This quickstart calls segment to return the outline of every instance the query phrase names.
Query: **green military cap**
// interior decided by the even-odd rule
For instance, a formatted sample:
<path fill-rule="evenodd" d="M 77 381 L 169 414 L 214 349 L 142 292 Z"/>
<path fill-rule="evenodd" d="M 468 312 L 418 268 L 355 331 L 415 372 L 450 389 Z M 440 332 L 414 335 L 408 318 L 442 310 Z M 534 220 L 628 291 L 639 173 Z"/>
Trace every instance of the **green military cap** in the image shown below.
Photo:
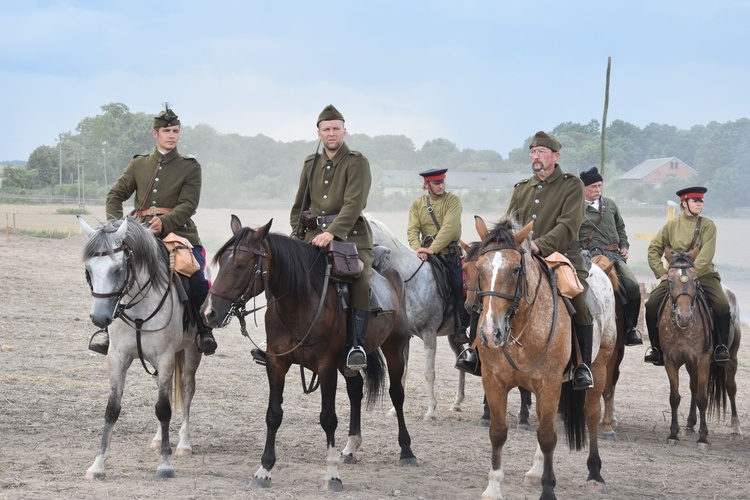
<path fill-rule="evenodd" d="M 153 128 L 156 129 L 162 127 L 169 127 L 173 126 L 180 125 L 180 122 L 177 115 L 174 112 L 169 106 L 169 103 L 164 103 L 164 110 L 154 117 L 154 123 Z"/>
<path fill-rule="evenodd" d="M 534 136 L 529 146 L 529 149 L 539 146 L 546 147 L 555 152 L 558 152 L 561 148 L 561 144 L 554 135 L 548 134 L 542 131 L 538 131 Z"/>
<path fill-rule="evenodd" d="M 328 104 L 319 115 L 316 123 L 316 127 L 321 121 L 325 121 L 338 120 L 345 121 L 343 116 L 332 104 Z"/>

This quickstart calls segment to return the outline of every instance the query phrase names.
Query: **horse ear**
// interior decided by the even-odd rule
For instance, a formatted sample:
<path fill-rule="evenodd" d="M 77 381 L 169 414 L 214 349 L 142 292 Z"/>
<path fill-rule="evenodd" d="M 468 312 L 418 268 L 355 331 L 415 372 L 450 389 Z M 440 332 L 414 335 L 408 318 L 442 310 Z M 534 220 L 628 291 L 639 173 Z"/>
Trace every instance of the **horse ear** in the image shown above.
<path fill-rule="evenodd" d="M 517 245 L 521 245 L 526 239 L 530 233 L 533 226 L 533 219 L 525 226 L 520 230 L 514 234 Z"/>
<path fill-rule="evenodd" d="M 265 238 L 269 232 L 272 225 L 273 219 L 272 219 L 265 225 L 260 227 L 256 230 L 254 235 L 253 238 L 255 240 L 261 240 Z"/>
<path fill-rule="evenodd" d="M 691 251 L 690 256 L 691 260 L 694 262 L 699 252 L 699 247 L 697 247 Z"/>
<path fill-rule="evenodd" d="M 95 230 L 90 227 L 81 216 L 77 216 L 78 221 L 81 228 L 85 234 L 89 237 L 91 237 L 95 232 Z"/>
<path fill-rule="evenodd" d="M 470 246 L 466 244 L 463 240 L 459 239 L 459 243 L 465 254 L 466 253 L 469 251 L 470 247 Z"/>
<path fill-rule="evenodd" d="M 479 216 L 475 214 L 475 227 L 479 236 L 483 240 L 487 236 L 488 230 L 485 221 Z"/>
<path fill-rule="evenodd" d="M 126 237 L 128 228 L 129 218 L 124 218 L 121 223 L 120 226 L 116 232 L 116 237 L 122 242 L 124 242 Z"/>
<path fill-rule="evenodd" d="M 671 247 L 667 246 L 665 246 L 664 249 L 664 253 L 666 261 L 669 262 L 672 258 L 672 256 Z"/>
<path fill-rule="evenodd" d="M 231 217 L 230 227 L 233 233 L 233 234 L 237 234 L 242 228 L 242 225 L 240 220 L 236 215 L 232 214 Z"/>

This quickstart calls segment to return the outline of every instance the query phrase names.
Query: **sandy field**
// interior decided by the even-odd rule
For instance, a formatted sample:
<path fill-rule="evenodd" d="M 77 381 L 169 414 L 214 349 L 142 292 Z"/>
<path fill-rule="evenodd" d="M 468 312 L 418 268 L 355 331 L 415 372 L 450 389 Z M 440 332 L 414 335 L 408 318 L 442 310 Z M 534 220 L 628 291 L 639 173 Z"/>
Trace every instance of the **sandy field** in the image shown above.
<path fill-rule="evenodd" d="M 272 489 L 253 490 L 248 482 L 259 465 L 264 442 L 267 387 L 264 369 L 251 361 L 249 341 L 240 335 L 237 321 L 215 332 L 219 347 L 216 355 L 205 358 L 197 375 L 198 386 L 191 413 L 193 456 L 172 458 L 176 478 L 156 481 L 157 452 L 148 447 L 158 425 L 154 415 L 155 385 L 137 362 L 131 367 L 104 480 L 90 481 L 83 476 L 97 454 L 108 392 L 105 358 L 86 350 L 88 338 L 96 329 L 87 318 L 91 301 L 79 255 L 85 242 L 72 215 L 57 215 L 55 206 L 0 205 L 6 228 L 0 236 L 0 425 L 0 498 L 46 499 L 51 498 L 242 498 L 279 499 L 358 498 L 456 499 L 479 498 L 486 487 L 491 458 L 487 429 L 479 427 L 482 392 L 479 378 L 470 377 L 462 413 L 449 410 L 455 398 L 458 375 L 445 337 L 438 340 L 437 378 L 438 418 L 433 422 L 422 421 L 427 402 L 422 342 L 412 339 L 405 411 L 419 468 L 399 468 L 396 421 L 388 416 L 388 399 L 363 414 L 363 441 L 358 464 L 340 466 L 345 491 L 335 494 L 320 491 L 324 469 L 325 437 L 319 425 L 320 394 L 303 395 L 296 368 L 289 373 L 285 395 L 284 420 L 279 433 Z M 750 447 L 747 440 L 730 440 L 728 420 L 709 421 L 711 449 L 699 452 L 695 435 L 684 435 L 676 446 L 666 445 L 670 414 L 665 369 L 642 364 L 643 347 L 627 348 L 616 398 L 618 441 L 599 443 L 609 499 L 656 498 L 750 498 L 746 475 L 750 467 Z M 539 498 L 541 487 L 523 485 L 523 474 L 529 469 L 536 445 L 535 433 L 511 429 L 505 449 L 503 494 L 506 499 Z M 748 221 L 717 220 L 721 242 L 716 260 L 726 283 L 738 293 L 742 307 L 748 308 L 750 271 L 733 253 L 746 240 Z M 555 458 L 558 498 L 586 498 L 586 452 L 569 452 L 561 433 Z M 209 254 L 229 237 L 229 210 L 201 210 L 196 218 Z M 286 210 L 237 210 L 245 225 L 257 226 L 274 217 L 274 231 L 289 233 Z M 747 347 L 740 348 L 738 407 L 740 420 L 746 427 L 750 410 Z M 631 264 L 646 284 L 653 282 L 644 264 L 647 241 L 633 239 Z M 345 444 L 348 406 L 343 381 L 339 384 L 337 445 Z M 71 232 L 69 239 L 45 239 L 19 235 L 14 229 L 54 229 Z M 633 234 L 656 232 L 665 218 L 626 219 Z M 398 235 L 405 237 L 405 214 L 374 213 Z M 686 374 L 683 369 L 681 423 L 686 419 L 689 397 Z M 466 240 L 477 239 L 470 213 L 463 221 Z M 261 316 L 257 327 L 247 322 L 256 343 L 265 338 Z M 86 219 L 93 227 L 104 209 L 90 206 Z M 508 418 L 513 427 L 519 397 L 512 393 Z M 175 409 L 172 428 L 174 446 L 179 414 Z M 498 214 L 483 214 L 489 222 Z"/>

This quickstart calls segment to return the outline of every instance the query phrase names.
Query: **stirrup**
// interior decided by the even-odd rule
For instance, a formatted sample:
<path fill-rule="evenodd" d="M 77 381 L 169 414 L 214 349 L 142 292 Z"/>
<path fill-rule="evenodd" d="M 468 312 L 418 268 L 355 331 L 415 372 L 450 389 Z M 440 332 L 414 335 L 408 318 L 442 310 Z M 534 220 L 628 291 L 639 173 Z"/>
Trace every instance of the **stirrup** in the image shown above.
<path fill-rule="evenodd" d="M 366 358 L 366 354 L 364 350 L 361 346 L 353 346 L 349 351 L 347 355 L 346 364 L 346 369 L 354 371 L 366 368 L 367 364 Z"/>
<path fill-rule="evenodd" d="M 108 333 L 106 329 L 102 329 L 95 332 L 90 338 L 88 346 L 88 349 L 92 351 L 106 356 L 108 354 L 109 342 L 109 337 Z M 95 342 L 94 343 L 94 339 L 103 333 L 102 339 Z"/>
<path fill-rule="evenodd" d="M 454 366 L 457 369 L 476 376 L 481 376 L 480 360 L 476 352 L 470 348 L 466 348 L 459 356 Z"/>
<path fill-rule="evenodd" d="M 590 389 L 594 387 L 593 376 L 591 371 L 589 367 L 585 364 L 581 364 L 574 369 L 572 378 L 573 390 L 586 390 Z"/>
<path fill-rule="evenodd" d="M 651 346 L 644 356 L 644 362 L 653 364 L 656 366 L 664 366 L 663 356 L 661 352 L 657 347 Z"/>
<path fill-rule="evenodd" d="M 642 339 L 638 336 L 637 329 L 633 327 L 626 332 L 625 337 L 625 345 L 628 346 L 642 345 L 643 343 Z"/>
<path fill-rule="evenodd" d="M 715 347 L 713 359 L 715 363 L 724 363 L 728 362 L 730 358 L 729 353 L 727 346 L 723 344 L 720 344 Z M 721 349 L 721 353 L 719 352 Z"/>

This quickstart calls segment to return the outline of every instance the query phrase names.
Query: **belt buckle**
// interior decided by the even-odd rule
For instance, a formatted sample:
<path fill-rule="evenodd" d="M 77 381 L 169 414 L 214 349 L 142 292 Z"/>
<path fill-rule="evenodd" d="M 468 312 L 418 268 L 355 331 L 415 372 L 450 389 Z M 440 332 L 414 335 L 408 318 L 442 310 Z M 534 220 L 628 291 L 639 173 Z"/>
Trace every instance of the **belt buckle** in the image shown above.
<path fill-rule="evenodd" d="M 157 215 L 157 207 L 155 206 L 149 207 L 147 215 Z"/>
<path fill-rule="evenodd" d="M 319 216 L 315 218 L 317 226 L 324 226 L 325 222 L 322 220 L 323 218 Z"/>

